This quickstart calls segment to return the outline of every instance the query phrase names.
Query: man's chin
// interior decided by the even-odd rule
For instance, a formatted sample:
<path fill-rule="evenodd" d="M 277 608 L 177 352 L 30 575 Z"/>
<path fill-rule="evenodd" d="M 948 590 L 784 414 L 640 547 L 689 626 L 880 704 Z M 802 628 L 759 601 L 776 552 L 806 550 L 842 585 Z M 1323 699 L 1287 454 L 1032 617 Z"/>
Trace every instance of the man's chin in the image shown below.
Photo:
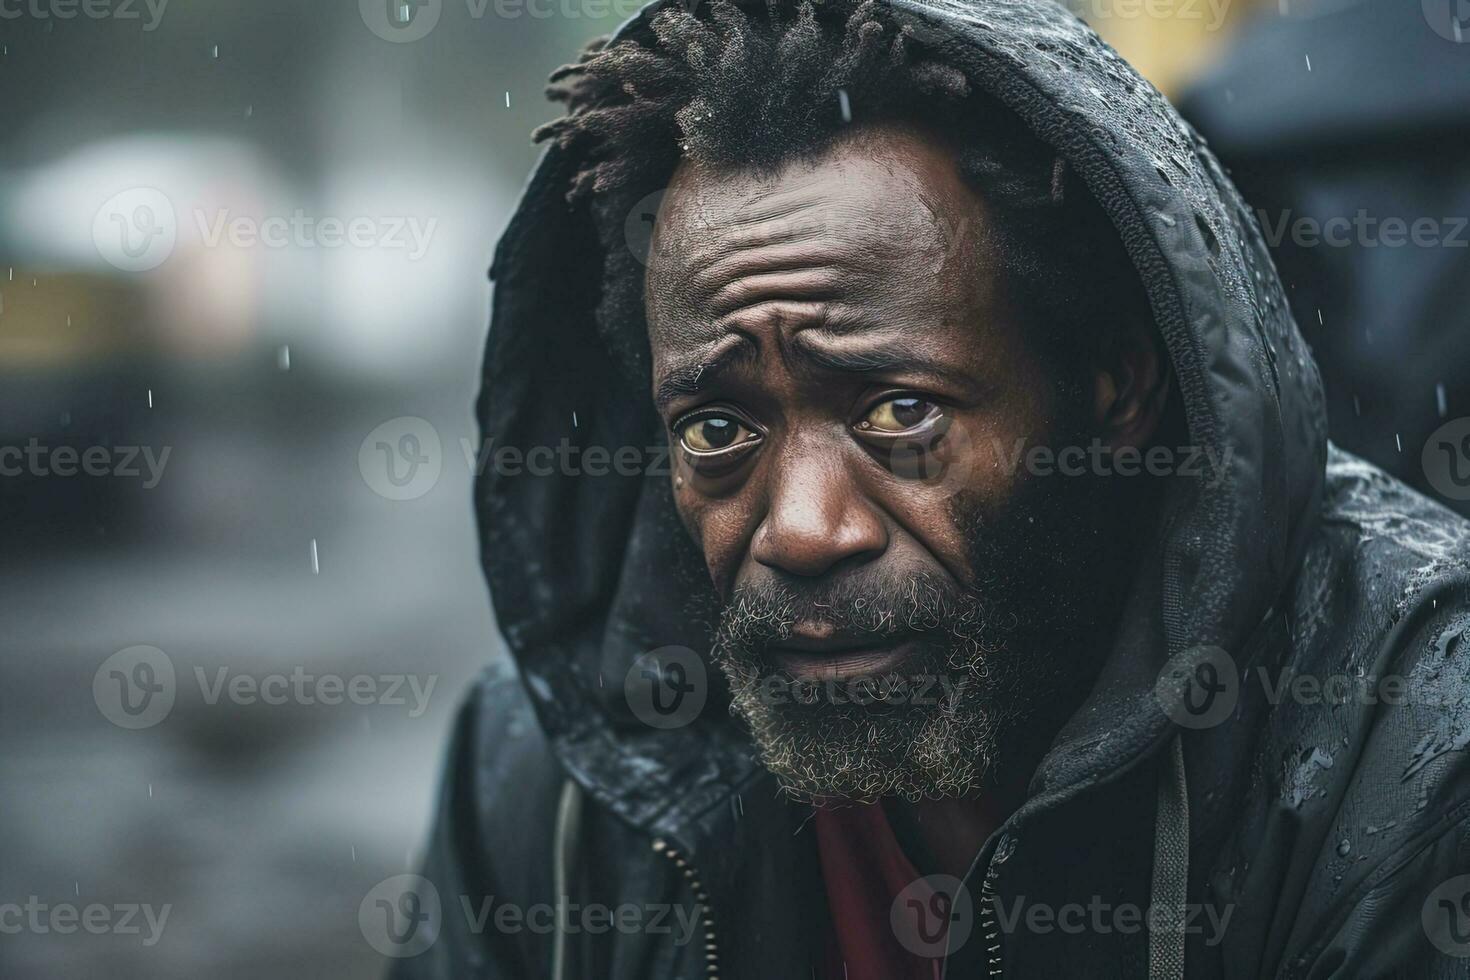
<path fill-rule="evenodd" d="M 969 699 L 964 685 L 975 681 L 930 675 L 905 676 L 902 670 L 881 675 L 841 676 L 833 671 L 806 679 L 782 671 L 743 681 L 733 677 L 734 709 L 748 726 L 762 761 L 790 796 L 805 800 L 836 799 L 869 802 L 888 796 L 912 800 L 970 796 L 980 789 L 995 757 L 998 725 L 994 716 Z"/>

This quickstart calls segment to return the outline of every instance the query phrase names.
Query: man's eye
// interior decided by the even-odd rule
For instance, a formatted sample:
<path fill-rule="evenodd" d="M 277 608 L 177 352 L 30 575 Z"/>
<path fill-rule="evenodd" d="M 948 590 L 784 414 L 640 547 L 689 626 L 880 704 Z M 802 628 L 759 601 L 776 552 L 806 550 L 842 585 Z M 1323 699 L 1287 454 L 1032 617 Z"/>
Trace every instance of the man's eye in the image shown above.
<path fill-rule="evenodd" d="M 898 433 L 910 430 L 931 419 L 939 410 L 936 404 L 921 398 L 909 396 L 902 396 L 887 399 L 873 407 L 858 424 L 859 429 L 888 433 Z"/>
<path fill-rule="evenodd" d="M 685 449 L 696 454 L 715 453 L 739 445 L 757 440 L 759 435 L 730 415 L 710 415 L 696 418 L 680 425 L 678 429 L 678 436 Z"/>

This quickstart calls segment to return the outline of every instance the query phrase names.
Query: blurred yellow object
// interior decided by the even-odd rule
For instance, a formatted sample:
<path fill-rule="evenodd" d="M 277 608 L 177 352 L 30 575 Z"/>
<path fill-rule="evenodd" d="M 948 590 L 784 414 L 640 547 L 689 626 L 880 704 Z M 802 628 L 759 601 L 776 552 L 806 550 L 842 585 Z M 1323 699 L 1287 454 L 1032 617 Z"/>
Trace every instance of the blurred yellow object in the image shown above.
<path fill-rule="evenodd" d="M 1115 49 L 1166 96 L 1174 97 L 1219 54 L 1237 28 L 1253 11 L 1272 0 L 1071 0 L 1068 7 L 1081 16 Z"/>
<path fill-rule="evenodd" d="M 152 347 L 155 342 L 145 324 L 145 303 L 140 287 L 126 279 L 80 273 L 50 274 L 18 268 L 0 270 L 0 368 L 45 367 L 87 361 L 114 359 Z"/>

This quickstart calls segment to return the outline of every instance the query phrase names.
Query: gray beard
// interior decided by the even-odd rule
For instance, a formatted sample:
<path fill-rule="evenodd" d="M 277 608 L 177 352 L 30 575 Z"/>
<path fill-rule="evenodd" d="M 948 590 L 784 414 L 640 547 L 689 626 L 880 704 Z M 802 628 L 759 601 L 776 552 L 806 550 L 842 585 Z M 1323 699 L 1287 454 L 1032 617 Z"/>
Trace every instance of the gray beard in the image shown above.
<path fill-rule="evenodd" d="M 1042 697 L 1056 693 L 1056 671 L 1035 660 L 1020 664 L 1015 653 L 1019 618 L 1012 603 L 990 603 L 921 575 L 813 597 L 800 597 L 777 586 L 738 590 L 722 615 L 713 653 L 731 685 L 733 713 L 747 725 L 763 762 L 789 794 L 800 799 L 838 798 L 866 802 L 889 796 L 910 800 L 973 796 L 1006 756 L 1011 737 Z M 829 622 L 850 633 L 871 634 L 876 642 L 913 633 L 922 647 L 893 674 L 824 682 L 797 682 L 764 659 L 763 650 L 789 637 L 793 627 L 802 620 Z"/>

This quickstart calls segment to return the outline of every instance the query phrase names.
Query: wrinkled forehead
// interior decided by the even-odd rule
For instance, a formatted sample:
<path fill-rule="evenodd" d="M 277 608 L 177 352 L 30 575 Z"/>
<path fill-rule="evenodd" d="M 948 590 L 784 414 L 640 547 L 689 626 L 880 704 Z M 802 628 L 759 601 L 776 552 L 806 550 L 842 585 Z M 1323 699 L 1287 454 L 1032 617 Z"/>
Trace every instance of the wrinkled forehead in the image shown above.
<path fill-rule="evenodd" d="M 655 359 L 661 346 L 706 338 L 723 320 L 759 302 L 813 302 L 886 305 L 917 300 L 913 294 L 961 283 L 983 268 L 984 205 L 963 181 L 950 149 L 915 129 L 889 126 L 868 128 L 768 171 L 685 160 L 676 170 L 659 207 L 648 257 L 646 303 Z"/>

